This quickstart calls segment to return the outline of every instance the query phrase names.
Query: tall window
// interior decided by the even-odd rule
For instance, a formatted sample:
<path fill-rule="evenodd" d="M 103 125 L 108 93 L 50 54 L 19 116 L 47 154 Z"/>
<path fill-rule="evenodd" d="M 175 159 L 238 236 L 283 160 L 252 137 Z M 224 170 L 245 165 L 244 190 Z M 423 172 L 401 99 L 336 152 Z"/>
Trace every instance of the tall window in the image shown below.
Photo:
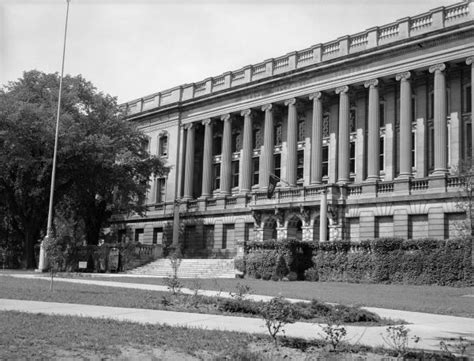
<path fill-rule="evenodd" d="M 254 127 L 252 131 L 252 141 L 253 149 L 255 149 L 260 148 L 263 144 L 263 132 L 262 128 L 258 127 Z"/>
<path fill-rule="evenodd" d="M 328 165 L 329 151 L 329 147 L 326 145 L 322 147 L 322 176 L 328 176 Z"/>
<path fill-rule="evenodd" d="M 274 128 L 274 145 L 277 146 L 282 144 L 282 125 L 281 123 L 277 123 Z"/>
<path fill-rule="evenodd" d="M 306 140 L 305 139 L 305 120 L 304 118 L 300 118 L 299 120 L 298 118 L 298 133 L 297 140 L 298 142 Z"/>
<path fill-rule="evenodd" d="M 351 141 L 350 144 L 349 155 L 350 167 L 350 171 L 351 173 L 355 173 L 355 141 Z"/>
<path fill-rule="evenodd" d="M 380 170 L 384 170 L 384 137 L 380 137 L 379 144 L 379 153 L 380 151 L 379 162 Z"/>
<path fill-rule="evenodd" d="M 135 229 L 135 242 L 143 243 L 144 231 L 144 229 L 142 228 L 138 229 Z"/>
<path fill-rule="evenodd" d="M 162 157 L 167 157 L 168 155 L 168 136 L 166 135 L 161 135 L 159 138 L 159 153 L 158 155 Z"/>
<path fill-rule="evenodd" d="M 411 160 L 411 164 L 412 168 L 416 167 L 416 132 L 414 131 L 412 131 L 412 139 Z"/>
<path fill-rule="evenodd" d="M 242 138 L 240 129 L 234 129 L 232 133 L 232 152 L 236 152 L 241 150 L 240 149 L 242 148 Z"/>
<path fill-rule="evenodd" d="M 222 134 L 214 134 L 213 139 L 213 146 L 212 151 L 213 149 L 213 155 L 217 155 L 221 154 L 222 150 Z"/>
<path fill-rule="evenodd" d="M 433 170 L 434 168 L 434 129 L 432 124 L 431 124 L 428 129 L 428 164 L 429 170 Z"/>
<path fill-rule="evenodd" d="M 221 167 L 220 163 L 217 163 L 213 165 L 213 190 L 219 190 L 220 188 L 220 179 Z"/>
<path fill-rule="evenodd" d="M 252 180 L 252 185 L 258 185 L 259 183 L 259 157 L 254 157 L 252 160 L 252 175 L 253 173 Z"/>
<path fill-rule="evenodd" d="M 466 113 L 472 112 L 472 86 L 471 84 L 464 86 L 464 106 L 463 108 Z"/>
<path fill-rule="evenodd" d="M 303 181 L 304 173 L 304 151 L 302 150 L 297 152 L 297 177 L 298 181 Z"/>
<path fill-rule="evenodd" d="M 253 232 L 254 228 L 254 223 L 245 223 L 244 238 L 245 241 L 252 241 L 254 240 L 254 236 Z"/>
<path fill-rule="evenodd" d="M 384 127 L 385 125 L 385 101 L 381 101 L 379 104 L 379 125 L 380 127 Z"/>
<path fill-rule="evenodd" d="M 156 203 L 160 203 L 165 202 L 166 198 L 166 178 L 157 178 L 156 181 L 156 194 L 155 201 Z"/>
<path fill-rule="evenodd" d="M 274 173 L 277 177 L 281 178 L 281 154 L 275 154 L 274 157 Z"/>
<path fill-rule="evenodd" d="M 155 244 L 162 244 L 163 242 L 163 228 L 159 227 L 160 228 L 154 228 L 153 231 L 153 236 L 152 243 Z"/>
<path fill-rule="evenodd" d="M 356 130 L 356 108 L 351 108 L 350 111 L 349 126 L 350 132 L 355 132 Z"/>
<path fill-rule="evenodd" d="M 232 174 L 232 187 L 238 187 L 239 183 L 239 160 L 235 160 L 233 161 L 232 162 L 232 170 L 231 168 Z"/>

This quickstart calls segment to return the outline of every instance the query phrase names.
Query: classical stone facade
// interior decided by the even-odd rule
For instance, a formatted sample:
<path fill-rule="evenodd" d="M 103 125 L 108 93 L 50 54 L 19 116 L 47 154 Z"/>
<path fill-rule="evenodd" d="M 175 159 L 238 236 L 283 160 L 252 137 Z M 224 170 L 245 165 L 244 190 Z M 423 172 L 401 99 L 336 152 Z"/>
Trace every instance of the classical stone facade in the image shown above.
<path fill-rule="evenodd" d="M 465 216 L 455 204 L 461 181 L 454 172 L 459 163 L 473 157 L 472 106 L 473 101 L 474 7 L 470 0 L 378 27 L 207 79 L 198 83 L 183 85 L 124 104 L 130 120 L 150 136 L 150 151 L 161 156 L 172 168 L 167 178 L 152 180 L 148 211 L 145 217 L 132 216 L 117 225 L 137 240 L 146 243 L 159 243 L 167 236 L 175 207 L 179 207 L 180 220 L 184 223 L 185 247 L 188 254 L 235 252 L 237 240 L 258 240 L 276 238 L 298 238 L 306 241 L 357 240 L 389 236 L 412 238 L 428 237 L 447 238 L 454 236 L 453 226 Z M 270 173 L 282 179 L 270 200 L 266 193 Z"/>

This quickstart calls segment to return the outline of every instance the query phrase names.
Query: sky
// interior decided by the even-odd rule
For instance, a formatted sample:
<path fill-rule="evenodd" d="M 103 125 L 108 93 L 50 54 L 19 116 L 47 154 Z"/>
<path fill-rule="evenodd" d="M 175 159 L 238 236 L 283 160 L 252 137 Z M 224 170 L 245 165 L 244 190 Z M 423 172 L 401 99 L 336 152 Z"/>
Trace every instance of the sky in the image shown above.
<path fill-rule="evenodd" d="M 423 13 L 431 9 L 460 2 L 451 0 L 174 0 L 70 0 L 65 65 L 65 74 L 81 75 L 95 85 L 99 90 L 117 97 L 121 103 L 184 84 L 196 82 L 291 52 L 336 39 L 345 35 L 355 34 L 369 28 L 390 23 L 398 19 Z M 46 72 L 60 72 L 67 0 L 0 0 L 0 86 L 21 77 L 24 71 L 35 69 Z"/>

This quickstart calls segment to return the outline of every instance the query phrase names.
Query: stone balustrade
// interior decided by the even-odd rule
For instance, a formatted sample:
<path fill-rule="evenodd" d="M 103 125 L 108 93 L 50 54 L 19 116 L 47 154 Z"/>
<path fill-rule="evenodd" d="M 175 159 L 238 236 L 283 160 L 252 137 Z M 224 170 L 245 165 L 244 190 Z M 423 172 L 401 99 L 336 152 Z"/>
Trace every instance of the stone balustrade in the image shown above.
<path fill-rule="evenodd" d="M 354 54 L 364 50 L 410 38 L 429 32 L 442 29 L 473 20 L 474 18 L 473 2 L 469 0 L 446 7 L 440 7 L 420 15 L 404 18 L 390 24 L 372 28 L 360 33 L 343 37 L 326 43 L 317 45 L 257 64 L 248 66 L 238 70 L 230 72 L 196 83 L 186 84 L 125 103 L 121 107 L 130 115 L 139 113 L 155 108 L 165 107 L 169 105 L 207 95 L 260 79 L 321 63 L 327 60 Z"/>

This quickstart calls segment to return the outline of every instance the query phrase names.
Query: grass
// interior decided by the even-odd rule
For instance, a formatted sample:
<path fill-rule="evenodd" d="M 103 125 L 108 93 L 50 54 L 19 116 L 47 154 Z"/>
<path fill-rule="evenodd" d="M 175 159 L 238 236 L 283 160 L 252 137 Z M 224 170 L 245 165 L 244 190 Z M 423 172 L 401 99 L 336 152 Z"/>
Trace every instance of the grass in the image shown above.
<path fill-rule="evenodd" d="M 235 292 L 238 284 L 249 286 L 255 294 L 286 297 L 309 300 L 316 299 L 322 302 L 338 303 L 348 305 L 394 309 L 421 312 L 468 317 L 474 317 L 474 305 L 472 297 L 464 297 L 472 293 L 472 287 L 457 288 L 455 287 L 402 285 L 388 284 L 359 284 L 336 282 L 309 282 L 305 281 L 287 282 L 278 282 L 249 279 L 204 279 L 200 280 L 180 279 L 186 287 L 193 289 L 198 282 L 201 289 Z M 95 275 L 92 278 L 106 281 L 165 285 L 164 279 L 135 277 L 111 277 Z M 91 275 L 85 274 L 78 277 L 91 277 Z"/>
<path fill-rule="evenodd" d="M 0 291 L 0 298 L 31 300 L 108 306 L 166 310 L 182 312 L 234 315 L 250 317 L 260 317 L 261 302 L 258 302 L 236 298 L 232 299 L 223 299 L 216 297 L 209 297 L 198 295 L 178 295 L 172 296 L 169 292 L 151 291 L 99 286 L 84 284 L 73 284 L 65 282 L 56 282 L 53 292 L 49 291 L 48 280 L 21 279 L 3 276 Z M 356 308 L 344 307 L 335 307 L 314 301 L 310 303 L 298 303 L 293 305 L 297 321 L 308 322 L 324 322 L 329 315 L 338 316 L 343 323 L 371 325 L 384 325 L 393 324 L 392 320 L 385 320 L 370 312 Z"/>
<path fill-rule="evenodd" d="M 203 356 L 203 350 L 219 359 L 228 354 L 237 354 L 242 350 L 247 350 L 248 345 L 254 342 L 268 340 L 263 336 L 254 336 L 242 333 L 172 327 L 156 325 L 144 325 L 128 322 L 67 316 L 51 316 L 10 312 L 0 312 L 0 322 L 2 329 L 0 336 L 0 359 L 70 359 L 75 357 L 82 359 L 89 359 L 96 355 L 112 359 L 118 358 L 126 350 L 132 350 L 135 356 L 138 351 L 143 356 L 133 359 L 152 359 L 150 355 L 152 348 L 163 348 L 172 351 L 174 357 L 167 359 L 185 359 L 184 356 Z"/>

